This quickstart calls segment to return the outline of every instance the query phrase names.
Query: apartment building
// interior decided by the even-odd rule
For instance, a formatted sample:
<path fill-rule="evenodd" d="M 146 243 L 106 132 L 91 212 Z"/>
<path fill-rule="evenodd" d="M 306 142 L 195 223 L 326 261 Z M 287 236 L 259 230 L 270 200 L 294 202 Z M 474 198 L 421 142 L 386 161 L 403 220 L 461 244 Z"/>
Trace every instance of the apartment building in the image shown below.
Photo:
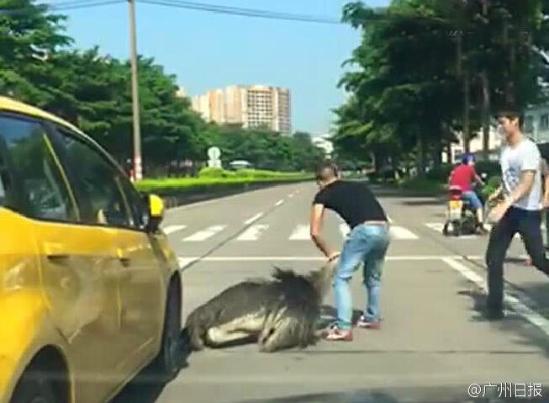
<path fill-rule="evenodd" d="M 265 128 L 287 135 L 291 134 L 292 129 L 291 116 L 291 97 L 289 89 L 261 85 L 241 86 L 234 85 L 221 89 L 210 90 L 205 94 L 193 97 L 192 102 L 193 109 L 202 115 L 205 120 L 223 124 L 239 125 L 244 128 Z"/>

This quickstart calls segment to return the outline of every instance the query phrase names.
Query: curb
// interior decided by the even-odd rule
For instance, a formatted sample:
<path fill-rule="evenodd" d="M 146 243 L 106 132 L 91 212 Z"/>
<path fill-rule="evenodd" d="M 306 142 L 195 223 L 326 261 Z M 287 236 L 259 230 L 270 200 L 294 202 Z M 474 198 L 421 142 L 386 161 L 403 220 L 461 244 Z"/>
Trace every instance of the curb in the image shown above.
<path fill-rule="evenodd" d="M 252 191 L 281 185 L 308 182 L 312 179 L 303 179 L 292 181 L 275 181 L 252 183 L 242 184 L 216 185 L 209 188 L 193 189 L 189 189 L 167 193 L 159 192 L 155 193 L 162 198 L 165 204 L 166 209 L 169 209 L 199 202 L 248 192 Z"/>

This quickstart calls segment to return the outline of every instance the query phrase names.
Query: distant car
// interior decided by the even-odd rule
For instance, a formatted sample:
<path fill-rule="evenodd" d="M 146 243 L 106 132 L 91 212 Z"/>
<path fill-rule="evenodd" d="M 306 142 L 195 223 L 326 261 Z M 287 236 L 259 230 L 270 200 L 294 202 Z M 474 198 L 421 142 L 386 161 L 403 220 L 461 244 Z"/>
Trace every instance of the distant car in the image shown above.
<path fill-rule="evenodd" d="M 242 169 L 252 168 L 253 167 L 251 163 L 245 160 L 234 160 L 229 163 L 230 168 L 235 170 Z"/>
<path fill-rule="evenodd" d="M 74 126 L 42 110 L 0 96 L 0 403 L 97 403 L 107 401 L 143 368 L 149 365 L 164 380 L 172 379 L 178 371 L 177 352 L 181 328 L 182 286 L 177 259 L 159 226 L 165 212 L 162 200 L 156 196 L 139 194 L 123 171 L 103 149 Z"/>

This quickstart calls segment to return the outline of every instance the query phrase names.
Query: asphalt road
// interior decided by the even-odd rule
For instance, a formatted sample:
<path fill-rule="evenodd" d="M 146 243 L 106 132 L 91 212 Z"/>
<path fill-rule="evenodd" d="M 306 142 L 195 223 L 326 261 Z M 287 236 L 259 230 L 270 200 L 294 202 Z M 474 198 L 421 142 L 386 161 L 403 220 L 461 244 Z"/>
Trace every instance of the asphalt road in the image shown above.
<path fill-rule="evenodd" d="M 536 394 L 549 399 L 549 278 L 523 263 L 524 248 L 519 239 L 515 240 L 508 254 L 506 290 L 510 313 L 504 322 L 486 322 L 479 313 L 484 297 L 485 269 L 483 259 L 488 237 L 443 238 L 440 230 L 444 216 L 444 202 L 431 198 L 413 198 L 378 190 L 378 194 L 392 221 L 392 240 L 383 274 L 382 307 L 384 320 L 382 330 L 355 329 L 352 343 L 323 341 L 305 350 L 293 350 L 272 354 L 260 354 L 254 344 L 195 353 L 189 355 L 178 377 L 167 385 L 145 385 L 135 381 L 125 389 L 115 402 L 141 403 L 343 402 L 442 402 L 497 401 L 498 396 L 514 397 L 519 401 Z M 310 183 L 274 187 L 170 210 L 163 225 L 181 261 L 184 285 L 183 316 L 228 286 L 249 277 L 268 276 L 274 264 L 303 271 L 318 268 L 324 262 L 308 236 L 309 207 L 317 187 Z M 337 216 L 330 212 L 324 231 L 332 245 L 342 245 L 345 228 Z M 352 282 L 355 310 L 359 311 L 366 300 L 358 271 Z M 325 300 L 327 313 L 333 312 L 333 295 L 331 291 Z M 472 383 L 471 392 L 496 399 L 472 399 L 467 392 Z"/>

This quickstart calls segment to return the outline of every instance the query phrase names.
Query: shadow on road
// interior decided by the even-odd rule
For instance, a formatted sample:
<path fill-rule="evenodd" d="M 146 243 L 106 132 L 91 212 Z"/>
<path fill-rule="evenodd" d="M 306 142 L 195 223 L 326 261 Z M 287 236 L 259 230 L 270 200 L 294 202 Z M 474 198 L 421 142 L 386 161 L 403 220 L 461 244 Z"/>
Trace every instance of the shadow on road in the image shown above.
<path fill-rule="evenodd" d="M 549 402 L 549 398 L 545 397 L 531 398 L 527 399 L 523 397 L 505 397 L 504 393 L 510 395 L 515 391 L 507 392 L 502 386 L 498 385 L 495 387 L 485 387 L 485 395 L 473 398 L 468 393 L 469 385 L 458 385 L 434 387 L 420 387 L 381 389 L 369 389 L 332 393 L 299 395 L 273 399 L 249 400 L 243 401 L 240 403 L 331 403 L 335 402 L 342 403 L 436 403 L 455 403 L 476 402 L 480 403 L 517 402 L 531 401 L 540 402 Z M 543 386 L 542 384 L 542 391 L 546 390 Z M 502 397 L 499 396 L 501 392 Z"/>
<path fill-rule="evenodd" d="M 161 393 L 168 383 L 164 381 L 154 373 L 151 367 L 147 366 L 128 384 L 125 387 L 110 403 L 152 403 L 156 402 Z M 191 353 L 188 347 L 188 339 L 185 328 L 181 331 L 180 346 L 180 364 L 179 371 L 188 367 L 188 359 Z"/>
<path fill-rule="evenodd" d="M 522 316 L 518 313 L 506 307 L 506 317 L 502 320 L 490 320 L 485 317 L 486 295 L 477 288 L 458 291 L 458 295 L 467 296 L 473 300 L 473 305 L 472 309 L 473 313 L 471 320 L 477 322 L 485 322 L 490 323 L 500 331 L 504 332 L 511 333 L 515 336 L 514 343 L 521 346 L 538 348 L 545 353 L 546 356 L 549 357 L 549 342 L 546 335 Z M 543 298 L 547 305 L 547 297 Z M 545 292 L 547 293 L 547 287 Z"/>

